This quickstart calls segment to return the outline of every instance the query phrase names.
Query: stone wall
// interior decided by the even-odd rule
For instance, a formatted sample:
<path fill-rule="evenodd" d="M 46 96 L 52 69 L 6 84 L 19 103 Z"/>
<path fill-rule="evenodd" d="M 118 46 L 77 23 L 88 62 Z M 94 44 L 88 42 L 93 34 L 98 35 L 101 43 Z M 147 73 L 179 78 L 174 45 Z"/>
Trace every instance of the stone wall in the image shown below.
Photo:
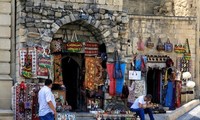
<path fill-rule="evenodd" d="M 11 105 L 11 92 L 12 80 L 10 76 L 11 70 L 11 63 L 10 65 L 11 59 L 11 51 L 10 53 L 11 47 L 11 0 L 0 0 L 0 92 L 0 109 L 9 109 Z M 2 91 L 6 91 L 7 92 L 2 92 Z"/>
<path fill-rule="evenodd" d="M 150 15 L 154 14 L 153 9 L 154 11 L 154 7 L 160 5 L 160 4 L 162 0 L 123 0 L 123 9 L 127 11 L 128 11 L 129 14 L 133 14 L 144 15 Z"/>
<path fill-rule="evenodd" d="M 174 6 L 175 16 L 196 16 L 196 9 L 197 5 L 196 7 L 197 3 L 196 5 L 196 0 L 174 0 Z"/>
<path fill-rule="evenodd" d="M 173 60 L 176 66 L 176 57 L 180 57 L 184 56 L 182 54 L 178 54 L 174 52 L 170 53 L 164 52 L 165 51 L 160 52 L 156 50 L 156 46 L 158 41 L 159 36 L 160 37 L 163 43 L 167 41 L 168 38 L 173 45 L 178 44 L 185 44 L 187 38 L 189 41 L 192 58 L 192 64 L 191 69 L 192 67 L 192 73 L 195 73 L 195 57 L 197 57 L 195 53 L 196 35 L 196 22 L 194 18 L 189 18 L 169 17 L 159 17 L 153 16 L 155 17 L 147 16 L 130 16 L 129 25 L 130 25 L 129 34 L 130 32 L 129 37 L 132 42 L 132 47 L 133 53 L 135 53 L 147 55 L 166 55 L 170 56 Z M 151 39 L 154 43 L 154 48 L 150 49 L 146 47 L 144 51 L 138 51 L 137 48 L 138 36 L 142 35 L 142 39 L 145 44 L 147 39 L 147 38 L 151 36 Z M 193 77 L 195 77 L 195 74 L 192 74 Z"/>
<path fill-rule="evenodd" d="M 95 1 L 95 3 L 88 0 L 84 2 L 80 0 L 79 2 L 67 1 L 39 1 L 41 2 L 30 0 L 25 1 L 27 2 L 21 1 L 17 1 L 17 17 L 16 28 L 17 26 L 16 36 L 17 48 L 18 50 L 26 45 L 31 46 L 34 44 L 43 45 L 47 45 L 48 48 L 52 38 L 62 36 L 63 31 L 65 28 L 68 32 L 68 37 L 71 38 L 73 30 L 77 32 L 77 36 L 86 36 L 87 40 L 91 39 L 99 42 L 100 43 L 105 43 L 107 47 L 109 52 L 114 52 L 114 47 L 119 48 L 122 43 L 125 44 L 126 40 L 128 37 L 128 21 L 129 19 L 127 13 L 121 11 L 115 6 L 122 6 L 122 2 L 116 0 L 104 1 Z M 17 80 L 19 81 L 23 80 L 19 75 L 19 70 L 16 71 Z M 19 61 L 19 56 L 20 55 L 16 54 L 17 58 L 17 61 Z M 109 7 L 108 9 L 104 9 L 103 6 Z M 19 68 L 19 64 L 17 64 L 16 67 Z M 83 4 L 87 6 L 82 7 Z"/>
<path fill-rule="evenodd" d="M 175 16 L 196 16 L 196 0 L 123 0 L 123 9 L 127 11 L 128 11 L 129 14 L 146 15 L 158 15 Z"/>

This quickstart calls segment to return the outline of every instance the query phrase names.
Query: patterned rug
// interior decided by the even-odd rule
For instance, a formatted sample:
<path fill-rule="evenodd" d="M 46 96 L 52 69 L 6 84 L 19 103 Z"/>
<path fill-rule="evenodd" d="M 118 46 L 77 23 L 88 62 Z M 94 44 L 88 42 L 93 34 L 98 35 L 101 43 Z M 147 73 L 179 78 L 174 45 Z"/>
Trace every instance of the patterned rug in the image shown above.
<path fill-rule="evenodd" d="M 93 90 L 97 89 L 98 86 L 103 85 L 103 80 L 102 75 L 103 69 L 101 65 L 101 60 L 100 58 L 90 57 L 85 57 L 85 70 L 86 68 L 85 77 L 85 87 L 90 90 Z"/>
<path fill-rule="evenodd" d="M 63 84 L 62 77 L 62 70 L 61 63 L 62 55 L 60 54 L 58 55 L 54 55 L 54 84 L 61 84 L 62 85 Z"/>

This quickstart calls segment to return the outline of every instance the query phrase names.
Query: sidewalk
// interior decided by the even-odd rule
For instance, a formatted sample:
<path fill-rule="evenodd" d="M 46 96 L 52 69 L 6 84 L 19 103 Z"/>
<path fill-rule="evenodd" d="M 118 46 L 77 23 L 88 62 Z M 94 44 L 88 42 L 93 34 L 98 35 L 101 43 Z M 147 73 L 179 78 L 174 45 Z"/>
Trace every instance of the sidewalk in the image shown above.
<path fill-rule="evenodd" d="M 165 114 L 154 114 L 155 120 L 176 120 L 176 119 L 192 109 L 199 104 L 200 104 L 200 103 L 199 99 L 194 99 L 196 100 L 193 100 L 187 103 L 173 111 L 167 111 L 167 113 Z M 13 120 L 13 112 L 10 110 L 0 110 L 0 120 Z M 89 113 L 90 114 L 86 113 L 88 114 L 81 113 L 77 113 L 77 120 L 95 120 L 94 117 L 94 115 Z M 149 120 L 149 116 L 147 115 L 145 116 L 146 120 Z"/>
<path fill-rule="evenodd" d="M 155 120 L 176 120 L 176 119 L 192 109 L 199 104 L 200 104 L 200 103 L 199 99 L 194 99 L 196 100 L 193 100 L 185 104 L 179 108 L 175 109 L 177 110 L 171 111 L 167 111 L 167 113 L 165 114 L 154 114 Z M 146 120 L 149 120 L 149 116 L 147 115 L 145 115 Z"/>

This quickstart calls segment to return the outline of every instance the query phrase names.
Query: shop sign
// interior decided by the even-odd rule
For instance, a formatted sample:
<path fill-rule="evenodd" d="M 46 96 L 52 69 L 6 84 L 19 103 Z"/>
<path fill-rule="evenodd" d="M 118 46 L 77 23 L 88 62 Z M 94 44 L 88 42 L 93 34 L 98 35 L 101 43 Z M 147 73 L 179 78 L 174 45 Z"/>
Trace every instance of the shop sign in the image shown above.
<path fill-rule="evenodd" d="M 137 71 L 131 70 L 129 72 L 129 80 L 141 80 L 141 71 Z"/>

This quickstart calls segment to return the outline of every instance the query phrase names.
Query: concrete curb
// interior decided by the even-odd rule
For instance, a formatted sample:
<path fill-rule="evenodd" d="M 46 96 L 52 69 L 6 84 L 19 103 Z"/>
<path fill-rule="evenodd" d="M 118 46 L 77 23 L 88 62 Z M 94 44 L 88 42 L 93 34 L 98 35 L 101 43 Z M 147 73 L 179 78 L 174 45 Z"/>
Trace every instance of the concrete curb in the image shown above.
<path fill-rule="evenodd" d="M 178 108 L 171 113 L 170 113 L 165 116 L 166 118 L 166 120 L 176 120 L 176 119 L 184 114 L 189 111 L 193 108 L 199 104 L 200 104 L 200 100 L 198 99 L 194 99 L 196 100 L 193 100 L 185 104 L 179 108 Z"/>

